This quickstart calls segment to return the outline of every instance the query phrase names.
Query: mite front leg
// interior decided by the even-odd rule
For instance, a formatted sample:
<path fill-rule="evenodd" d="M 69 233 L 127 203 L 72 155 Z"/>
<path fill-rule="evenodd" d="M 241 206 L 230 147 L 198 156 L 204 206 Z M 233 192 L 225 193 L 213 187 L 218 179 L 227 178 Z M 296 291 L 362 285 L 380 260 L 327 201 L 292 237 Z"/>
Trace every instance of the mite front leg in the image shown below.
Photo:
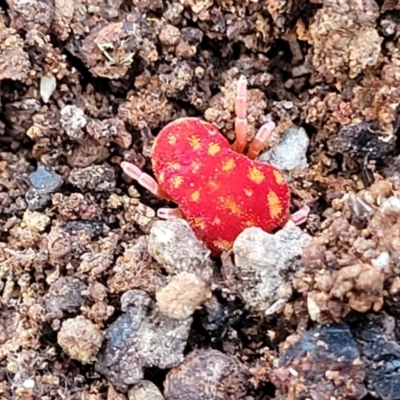
<path fill-rule="evenodd" d="M 235 123 L 235 135 L 236 137 L 232 149 L 240 153 L 243 152 L 247 144 L 247 128 L 248 124 L 247 119 L 247 81 L 245 77 L 241 76 L 237 84 L 237 92 L 235 102 L 235 112 L 236 116 Z"/>
<path fill-rule="evenodd" d="M 247 79 L 242 75 L 239 79 L 237 86 L 237 92 L 235 102 L 235 112 L 236 116 L 235 123 L 235 134 L 236 138 L 232 147 L 236 152 L 242 153 L 247 145 L 247 132 L 248 128 L 247 115 Z M 251 142 L 247 156 L 251 159 L 255 159 L 263 148 L 267 139 L 275 128 L 276 125 L 271 121 L 270 121 L 261 126 L 252 142 Z"/>
<path fill-rule="evenodd" d="M 158 197 L 165 199 L 170 200 L 170 198 L 160 187 L 154 178 L 149 175 L 145 173 L 139 168 L 133 164 L 128 162 L 122 162 L 121 165 L 122 170 L 130 177 L 135 180 L 143 187 L 148 190 L 153 194 Z"/>
<path fill-rule="evenodd" d="M 249 149 L 247 156 L 251 159 L 255 159 L 259 154 L 264 147 L 267 140 L 276 126 L 274 122 L 270 121 L 261 126 L 256 135 L 250 144 Z"/>

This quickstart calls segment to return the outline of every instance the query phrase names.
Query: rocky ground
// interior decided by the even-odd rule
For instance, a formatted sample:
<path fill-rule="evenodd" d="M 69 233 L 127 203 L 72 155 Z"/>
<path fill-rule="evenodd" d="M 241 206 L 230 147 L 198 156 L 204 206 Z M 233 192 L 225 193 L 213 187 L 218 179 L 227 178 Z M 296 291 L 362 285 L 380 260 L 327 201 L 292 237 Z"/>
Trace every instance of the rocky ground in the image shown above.
<path fill-rule="evenodd" d="M 301 399 L 400 399 L 400 155 L 398 142 L 400 93 L 400 4 L 394 0 L 2 0 L 0 7 L 0 399 L 140 400 Z M 279 166 L 290 180 L 294 210 L 304 203 L 312 209 L 307 222 L 299 228 L 290 223 L 273 235 L 254 228 L 246 230 L 236 239 L 232 253 L 213 259 L 184 220 L 160 221 L 154 215 L 158 207 L 172 205 L 151 195 L 121 172 L 120 161 L 131 161 L 151 174 L 149 154 L 156 133 L 169 122 L 183 116 L 198 116 L 214 124 L 229 140 L 233 140 L 234 102 L 237 81 L 242 73 L 248 80 L 249 141 L 263 122 L 273 119 L 277 125 L 271 144 L 277 146 L 261 155 L 261 159 Z"/>

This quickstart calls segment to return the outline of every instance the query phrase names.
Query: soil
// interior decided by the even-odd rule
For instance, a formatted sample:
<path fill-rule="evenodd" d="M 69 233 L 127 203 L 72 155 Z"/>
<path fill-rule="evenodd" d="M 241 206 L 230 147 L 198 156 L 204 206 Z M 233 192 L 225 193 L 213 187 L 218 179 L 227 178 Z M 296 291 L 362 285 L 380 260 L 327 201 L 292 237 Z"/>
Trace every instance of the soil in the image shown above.
<path fill-rule="evenodd" d="M 398 137 L 400 122 L 400 6 L 395 0 L 106 0 L 2 0 L 0 8 L 0 399 L 159 400 L 279 400 L 400 399 L 400 227 L 400 149 Z M 292 212 L 306 203 L 311 213 L 301 228 L 289 224 L 275 234 L 251 228 L 239 236 L 231 252 L 214 258 L 184 220 L 159 221 L 156 209 L 175 205 L 152 195 L 122 172 L 121 161 L 130 161 L 152 176 L 150 153 L 156 134 L 169 122 L 181 117 L 201 117 L 214 125 L 233 143 L 234 136 L 236 84 L 242 74 L 248 79 L 248 142 L 264 122 L 272 120 L 277 124 L 267 148 L 283 142 L 300 145 L 288 132 L 302 139 L 298 167 L 283 168 L 292 192 Z"/>

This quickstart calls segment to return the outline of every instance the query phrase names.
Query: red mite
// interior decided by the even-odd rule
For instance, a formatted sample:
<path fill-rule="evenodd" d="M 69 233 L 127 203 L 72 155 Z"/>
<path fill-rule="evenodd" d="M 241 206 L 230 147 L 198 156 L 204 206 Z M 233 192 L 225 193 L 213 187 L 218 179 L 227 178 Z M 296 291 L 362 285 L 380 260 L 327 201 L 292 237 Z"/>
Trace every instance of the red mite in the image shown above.
<path fill-rule="evenodd" d="M 158 216 L 162 218 L 175 217 L 185 217 L 196 234 L 216 255 L 231 248 L 234 240 L 247 227 L 258 226 L 268 233 L 281 226 L 289 220 L 290 190 L 282 171 L 270 165 L 254 160 L 262 149 L 266 140 L 276 125 L 271 121 L 262 126 L 251 143 L 247 155 L 242 154 L 247 144 L 246 95 L 247 81 L 243 76 L 239 79 L 235 107 L 236 115 L 235 126 L 236 140 L 232 147 L 227 140 L 213 125 L 197 118 L 181 118 L 170 123 L 161 130 L 155 140 L 151 156 L 154 173 L 159 183 L 131 163 L 125 162 L 121 164 L 124 172 L 159 197 L 173 200 L 179 205 L 179 209 L 158 209 Z M 308 207 L 304 207 L 290 217 L 298 224 L 304 222 L 309 212 Z"/>

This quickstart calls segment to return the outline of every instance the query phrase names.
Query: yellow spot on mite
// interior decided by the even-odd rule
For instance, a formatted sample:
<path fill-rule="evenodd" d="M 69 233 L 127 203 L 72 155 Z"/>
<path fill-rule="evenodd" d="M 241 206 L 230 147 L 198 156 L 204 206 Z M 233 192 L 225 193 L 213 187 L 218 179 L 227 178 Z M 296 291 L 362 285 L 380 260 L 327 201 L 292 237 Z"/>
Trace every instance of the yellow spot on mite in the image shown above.
<path fill-rule="evenodd" d="M 217 143 L 210 143 L 208 146 L 208 154 L 212 155 L 213 156 L 220 152 L 221 149 L 219 144 Z"/>
<path fill-rule="evenodd" d="M 201 144 L 200 140 L 197 136 L 193 135 L 192 136 L 188 138 L 189 143 L 190 147 L 194 150 L 199 150 L 201 146 Z"/>
<path fill-rule="evenodd" d="M 229 250 L 232 246 L 233 242 L 222 239 L 216 239 L 218 240 L 213 241 L 214 246 L 220 249 L 221 250 Z"/>
<path fill-rule="evenodd" d="M 204 230 L 206 228 L 206 224 L 204 219 L 205 218 L 197 217 L 191 221 L 191 225 L 196 228 Z"/>
<path fill-rule="evenodd" d="M 250 189 L 244 189 L 244 192 L 246 196 L 251 197 L 253 195 L 253 191 Z"/>
<path fill-rule="evenodd" d="M 179 170 L 181 167 L 181 165 L 179 163 L 175 162 L 168 162 L 166 163 L 167 167 L 169 167 L 175 170 Z"/>
<path fill-rule="evenodd" d="M 175 188 L 179 188 L 182 184 L 184 180 L 183 179 L 181 176 L 174 176 L 172 177 L 171 177 L 169 181 L 170 181 L 171 185 Z"/>
<path fill-rule="evenodd" d="M 249 220 L 245 222 L 245 225 L 248 227 L 253 227 L 255 225 L 254 221 L 250 220 Z"/>
<path fill-rule="evenodd" d="M 195 174 L 199 171 L 201 165 L 200 162 L 196 161 L 193 161 L 191 164 L 191 172 Z"/>
<path fill-rule="evenodd" d="M 275 218 L 279 216 L 282 212 L 283 208 L 280 200 L 276 193 L 274 191 L 270 191 L 267 196 L 267 201 L 270 214 L 272 218 Z"/>
<path fill-rule="evenodd" d="M 236 164 L 234 160 L 235 159 L 227 159 L 222 165 L 222 171 L 226 172 L 231 170 L 235 168 Z"/>
<path fill-rule="evenodd" d="M 212 181 L 209 181 L 208 183 L 208 187 L 212 190 L 216 190 L 220 187 L 219 186 L 216 182 Z"/>
<path fill-rule="evenodd" d="M 163 172 L 161 172 L 158 177 L 159 182 L 161 183 L 165 182 L 165 173 Z"/>
<path fill-rule="evenodd" d="M 220 197 L 219 200 L 223 209 L 228 210 L 232 213 L 231 214 L 238 216 L 241 214 L 241 207 L 230 197 L 224 198 L 226 197 Z"/>
<path fill-rule="evenodd" d="M 221 223 L 221 219 L 219 217 L 215 217 L 212 222 L 212 224 L 216 225 L 220 225 Z"/>
<path fill-rule="evenodd" d="M 277 170 L 273 170 L 273 174 L 276 182 L 278 185 L 281 185 L 285 183 L 286 182 L 284 177 L 282 173 Z"/>
<path fill-rule="evenodd" d="M 167 139 L 169 144 L 171 145 L 175 145 L 177 140 L 177 139 L 176 135 L 172 134 L 169 134 Z"/>
<path fill-rule="evenodd" d="M 265 178 L 264 174 L 258 169 L 254 167 L 250 168 L 248 176 L 250 180 L 258 184 L 260 184 Z"/>
<path fill-rule="evenodd" d="M 191 194 L 191 199 L 195 202 L 197 202 L 199 200 L 200 196 L 200 192 L 201 191 L 197 190 Z"/>

